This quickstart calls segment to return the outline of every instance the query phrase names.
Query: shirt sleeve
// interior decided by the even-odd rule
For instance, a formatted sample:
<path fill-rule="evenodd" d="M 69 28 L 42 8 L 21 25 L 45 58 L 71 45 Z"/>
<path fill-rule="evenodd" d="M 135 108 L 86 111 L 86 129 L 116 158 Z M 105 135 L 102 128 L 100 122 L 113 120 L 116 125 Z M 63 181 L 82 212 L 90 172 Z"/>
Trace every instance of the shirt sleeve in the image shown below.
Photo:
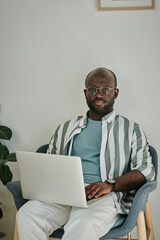
<path fill-rule="evenodd" d="M 150 156 L 149 147 L 146 136 L 142 129 L 140 128 L 138 124 L 135 123 L 132 137 L 132 141 L 131 148 L 132 148 L 131 155 L 131 170 L 137 170 L 141 172 L 144 176 L 147 182 L 150 181 L 154 180 L 155 176 L 155 172 L 154 167 L 152 161 L 152 157 Z"/>
<path fill-rule="evenodd" d="M 51 139 L 49 143 L 49 148 L 48 146 L 47 153 L 50 154 L 58 154 L 58 147 L 57 144 L 58 146 L 57 140 L 58 142 L 57 138 L 58 140 L 58 133 L 60 126 L 56 129 L 56 130 Z"/>

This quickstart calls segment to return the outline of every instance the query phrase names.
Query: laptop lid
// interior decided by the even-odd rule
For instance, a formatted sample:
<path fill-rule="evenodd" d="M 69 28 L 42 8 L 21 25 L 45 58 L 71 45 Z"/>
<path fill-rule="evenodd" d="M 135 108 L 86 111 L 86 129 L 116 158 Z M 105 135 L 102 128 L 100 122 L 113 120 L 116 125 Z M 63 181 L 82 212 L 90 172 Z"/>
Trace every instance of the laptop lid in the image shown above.
<path fill-rule="evenodd" d="M 73 206 L 82 207 L 87 207 L 85 191 L 83 175 L 82 170 L 81 159 L 78 157 L 58 155 L 28 152 L 18 151 L 16 153 L 18 165 L 20 179 L 23 197 L 27 199 L 31 199 L 38 200 L 50 203 L 55 203 Z"/>

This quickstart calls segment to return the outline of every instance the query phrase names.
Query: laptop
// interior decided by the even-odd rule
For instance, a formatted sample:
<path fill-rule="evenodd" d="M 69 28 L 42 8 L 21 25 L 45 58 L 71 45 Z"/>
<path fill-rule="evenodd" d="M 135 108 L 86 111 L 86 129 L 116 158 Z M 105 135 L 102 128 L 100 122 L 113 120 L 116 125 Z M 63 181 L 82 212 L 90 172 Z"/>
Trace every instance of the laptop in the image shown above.
<path fill-rule="evenodd" d="M 84 181 L 83 177 L 81 161 L 80 157 L 58 155 L 39 153 L 26 152 L 22 151 L 17 151 L 16 154 L 18 164 L 19 174 L 22 191 L 23 197 L 27 199 L 32 199 L 42 201 L 48 203 L 54 203 L 73 206 L 78 207 L 86 208 L 88 207 L 86 199 Z M 94 199 L 89 201 L 89 205 L 96 200 Z"/>

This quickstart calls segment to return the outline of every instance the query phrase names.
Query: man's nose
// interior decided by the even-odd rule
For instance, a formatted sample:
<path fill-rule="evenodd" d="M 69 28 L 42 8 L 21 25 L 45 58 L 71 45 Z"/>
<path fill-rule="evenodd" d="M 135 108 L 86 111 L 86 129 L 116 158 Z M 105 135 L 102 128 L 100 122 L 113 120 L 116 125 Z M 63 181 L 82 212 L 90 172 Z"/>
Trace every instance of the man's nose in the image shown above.
<path fill-rule="evenodd" d="M 97 89 L 96 96 L 103 96 L 102 90 L 101 89 Z"/>

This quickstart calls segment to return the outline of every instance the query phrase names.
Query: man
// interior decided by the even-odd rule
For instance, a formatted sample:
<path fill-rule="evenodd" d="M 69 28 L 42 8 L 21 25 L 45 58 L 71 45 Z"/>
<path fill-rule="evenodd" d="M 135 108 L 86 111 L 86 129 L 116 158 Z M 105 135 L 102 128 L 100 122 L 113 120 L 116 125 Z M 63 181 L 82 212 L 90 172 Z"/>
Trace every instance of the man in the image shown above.
<path fill-rule="evenodd" d="M 49 235 L 56 229 L 65 224 L 64 231 L 63 240 L 97 240 L 109 231 L 121 214 L 126 214 L 129 210 L 133 200 L 136 189 L 140 187 L 147 181 L 152 181 L 154 178 L 154 171 L 148 148 L 146 137 L 139 125 L 121 116 L 115 114 L 113 110 L 114 102 L 118 95 L 117 80 L 115 75 L 112 71 L 105 68 L 98 68 L 89 73 L 85 82 L 86 89 L 84 91 L 89 110 L 86 116 L 82 117 L 77 117 L 59 126 L 50 141 L 48 152 L 50 154 L 62 154 L 67 155 L 80 156 L 82 160 L 82 164 L 84 181 L 87 185 L 86 190 L 86 198 L 91 201 L 96 201 L 90 207 L 86 209 L 55 204 L 48 204 L 37 201 L 30 201 L 23 206 L 19 211 L 17 217 L 19 236 L 20 240 L 47 240 Z"/>

